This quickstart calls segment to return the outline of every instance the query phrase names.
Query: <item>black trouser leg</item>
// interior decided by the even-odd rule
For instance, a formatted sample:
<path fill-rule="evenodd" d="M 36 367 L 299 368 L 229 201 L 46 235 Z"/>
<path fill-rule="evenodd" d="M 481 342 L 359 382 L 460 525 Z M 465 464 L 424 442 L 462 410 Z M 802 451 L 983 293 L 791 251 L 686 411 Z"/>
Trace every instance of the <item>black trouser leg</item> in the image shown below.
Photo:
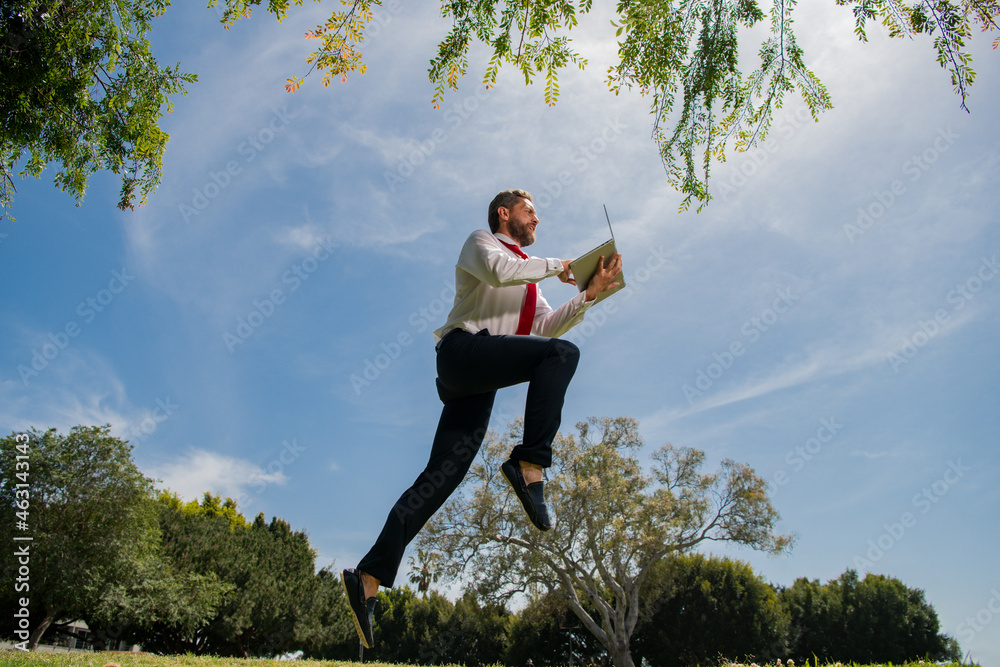
<path fill-rule="evenodd" d="M 459 332 L 444 340 L 438 353 L 438 371 L 443 401 L 449 397 L 499 389 L 525 382 L 529 383 L 524 419 L 523 443 L 513 449 L 512 458 L 547 467 L 551 464 L 551 444 L 559 429 L 565 394 L 579 362 L 579 349 L 572 343 L 563 340 L 526 336 L 501 336 L 475 335 Z"/>
<path fill-rule="evenodd" d="M 406 547 L 433 514 L 441 507 L 465 476 L 481 445 L 488 427 L 495 391 L 451 400 L 444 405 L 428 463 L 410 488 L 405 491 L 394 505 L 374 546 L 362 560 L 358 568 L 376 578 L 385 586 L 391 587 L 397 574 Z"/>
<path fill-rule="evenodd" d="M 579 350 L 574 344 L 556 339 L 551 339 L 545 357 L 534 369 L 530 377 L 525 408 L 523 442 L 515 447 L 510 455 L 512 459 L 549 467 L 552 461 L 551 445 L 559 429 L 565 394 L 577 367 L 579 359 Z"/>
<path fill-rule="evenodd" d="M 444 405 L 427 467 L 393 506 L 377 542 L 357 567 L 391 587 L 408 544 L 427 521 L 443 504 L 465 476 L 485 436 L 496 390 L 529 381 L 522 443 L 513 449 L 512 458 L 547 467 L 551 464 L 551 444 L 559 428 L 565 393 L 579 361 L 579 349 L 571 343 L 562 340 L 525 336 L 494 336 L 454 332 L 441 341 L 437 352 L 438 390 Z"/>

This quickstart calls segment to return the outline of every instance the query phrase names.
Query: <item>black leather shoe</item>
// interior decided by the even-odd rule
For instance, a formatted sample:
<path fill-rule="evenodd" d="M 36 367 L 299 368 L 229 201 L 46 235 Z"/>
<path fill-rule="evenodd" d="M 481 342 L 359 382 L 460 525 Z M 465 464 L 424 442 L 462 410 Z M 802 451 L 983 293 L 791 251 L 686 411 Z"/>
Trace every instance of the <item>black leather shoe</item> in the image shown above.
<path fill-rule="evenodd" d="M 539 530 L 546 531 L 550 530 L 553 526 L 544 497 L 544 483 L 540 481 L 528 485 L 524 478 L 519 462 L 512 459 L 509 459 L 501 465 L 501 471 L 511 486 L 526 512 L 530 520 Z"/>
<path fill-rule="evenodd" d="M 353 569 L 344 569 L 342 573 L 342 579 L 356 629 L 360 640 L 363 646 L 370 649 L 373 647 L 373 616 L 377 597 L 366 598 L 360 572 Z"/>

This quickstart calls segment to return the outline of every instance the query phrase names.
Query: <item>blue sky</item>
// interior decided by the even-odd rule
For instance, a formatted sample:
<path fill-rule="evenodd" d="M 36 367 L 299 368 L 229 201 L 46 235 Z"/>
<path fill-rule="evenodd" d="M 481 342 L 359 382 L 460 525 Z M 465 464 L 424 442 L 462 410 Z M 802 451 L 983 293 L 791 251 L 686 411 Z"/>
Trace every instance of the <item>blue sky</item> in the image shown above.
<path fill-rule="evenodd" d="M 813 124 L 795 100 L 779 111 L 771 138 L 754 154 L 734 154 L 713 172 L 714 201 L 701 213 L 677 213 L 681 197 L 667 186 L 651 134 L 646 98 L 609 94 L 602 80 L 616 52 L 608 16 L 592 16 L 575 37 L 591 66 L 562 74 L 559 105 L 546 108 L 541 87 L 525 88 L 512 70 L 490 91 L 477 84 L 486 59 L 474 51 L 470 77 L 434 111 L 426 63 L 447 28 L 434 4 L 399 3 L 384 11 L 364 48 L 369 72 L 324 89 L 315 75 L 293 96 L 282 88 L 312 46 L 300 37 L 334 8 L 306 6 L 280 25 L 264 13 L 225 32 L 215 10 L 177 5 L 155 24 L 154 46 L 159 57 L 201 77 L 162 124 L 171 136 L 161 186 L 141 210 L 118 212 L 116 179 L 97 175 L 81 207 L 44 180 L 18 182 L 13 221 L 0 222 L 0 277 L 6 286 L 0 312 L 0 429 L 13 430 L 107 423 L 133 442 L 139 467 L 188 499 L 209 490 L 240 498 L 244 513 L 282 517 L 308 533 L 322 564 L 353 565 L 373 541 L 392 502 L 421 469 L 438 416 L 432 335 L 450 306 L 454 261 L 467 234 L 484 225 L 487 202 L 501 189 L 521 186 L 534 194 L 542 222 L 532 255 L 571 258 L 606 239 L 602 205 L 609 209 L 632 289 L 604 302 L 570 336 L 584 351 L 564 412 L 564 432 L 590 416 L 635 416 L 650 451 L 665 442 L 704 449 L 712 467 L 725 457 L 748 463 L 771 483 L 783 530 L 797 536 L 793 551 L 780 559 L 714 544 L 711 551 L 748 560 L 768 581 L 788 585 L 800 576 L 827 581 L 849 568 L 892 575 L 925 592 L 949 634 L 983 664 L 1000 664 L 998 429 L 997 333 L 1000 322 L 1000 235 L 995 202 L 1000 176 L 998 60 L 987 39 L 975 38 L 977 79 L 965 114 L 926 40 L 890 42 L 873 27 L 870 44 L 857 43 L 849 10 L 832 6 L 800 6 L 796 25 L 809 64 L 826 84 L 837 107 Z M 511 388 L 498 396 L 494 428 L 520 415 L 525 392 Z M 541 286 L 550 303 L 569 299 L 574 289 L 551 280 Z"/>

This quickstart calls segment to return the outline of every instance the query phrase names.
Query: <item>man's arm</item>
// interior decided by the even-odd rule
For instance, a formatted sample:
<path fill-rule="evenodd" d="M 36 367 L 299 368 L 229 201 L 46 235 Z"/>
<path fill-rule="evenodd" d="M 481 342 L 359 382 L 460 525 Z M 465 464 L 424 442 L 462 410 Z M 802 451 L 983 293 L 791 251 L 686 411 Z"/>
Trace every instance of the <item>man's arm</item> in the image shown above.
<path fill-rule="evenodd" d="M 536 258 L 520 259 L 501 246 L 491 233 L 479 229 L 468 238 L 459 258 L 458 267 L 466 271 L 479 280 L 494 287 L 512 286 L 538 282 L 548 277 L 559 275 L 565 270 L 562 260 Z"/>

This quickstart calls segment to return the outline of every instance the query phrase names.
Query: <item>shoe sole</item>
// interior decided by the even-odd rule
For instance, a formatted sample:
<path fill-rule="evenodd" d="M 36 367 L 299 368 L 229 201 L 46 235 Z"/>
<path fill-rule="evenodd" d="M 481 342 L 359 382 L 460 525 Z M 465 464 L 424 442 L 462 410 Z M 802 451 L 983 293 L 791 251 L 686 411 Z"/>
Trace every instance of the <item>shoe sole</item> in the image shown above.
<path fill-rule="evenodd" d="M 366 639 L 356 612 L 350 604 L 351 596 L 346 577 L 346 573 L 342 571 L 342 582 L 349 606 L 351 609 L 351 616 L 361 643 L 364 648 L 371 649 L 374 645 L 369 644 Z"/>

